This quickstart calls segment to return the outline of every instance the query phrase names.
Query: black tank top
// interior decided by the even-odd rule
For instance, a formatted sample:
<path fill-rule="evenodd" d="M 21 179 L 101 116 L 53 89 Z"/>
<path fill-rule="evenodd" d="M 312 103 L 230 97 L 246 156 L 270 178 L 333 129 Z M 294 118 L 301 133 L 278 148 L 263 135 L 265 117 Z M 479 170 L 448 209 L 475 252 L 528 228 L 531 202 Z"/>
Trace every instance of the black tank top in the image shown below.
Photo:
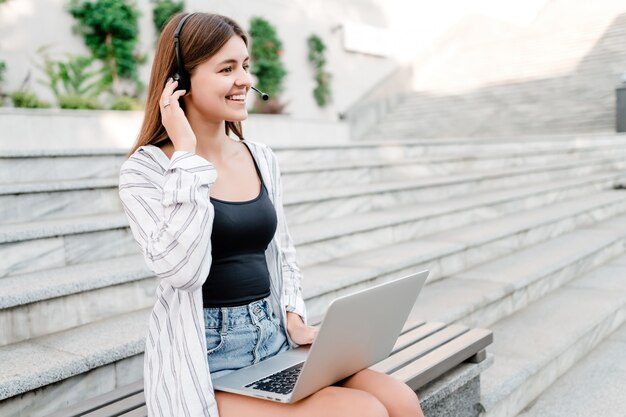
<path fill-rule="evenodd" d="M 208 277 L 202 287 L 204 308 L 215 307 L 226 307 L 244 305 L 270 295 L 270 277 L 265 256 L 265 252 L 275 233 L 277 225 L 277 216 L 255 160 L 252 156 L 258 176 L 261 181 L 260 193 L 255 199 L 242 202 L 228 202 L 210 197 L 214 210 L 214 219 L 211 237 L 212 251 L 212 263 Z"/>

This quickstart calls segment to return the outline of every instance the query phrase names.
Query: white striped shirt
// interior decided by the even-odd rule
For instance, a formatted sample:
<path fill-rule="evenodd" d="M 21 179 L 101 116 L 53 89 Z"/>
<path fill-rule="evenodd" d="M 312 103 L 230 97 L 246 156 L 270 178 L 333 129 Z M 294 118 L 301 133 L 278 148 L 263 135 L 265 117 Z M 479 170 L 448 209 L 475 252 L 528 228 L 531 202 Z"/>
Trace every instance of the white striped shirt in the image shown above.
<path fill-rule="evenodd" d="M 209 199 L 209 188 L 216 180 L 218 173 L 210 162 L 198 155 L 182 151 L 175 151 L 170 160 L 157 146 L 147 145 L 139 148 L 121 167 L 119 181 L 119 194 L 134 237 L 140 246 L 147 266 L 161 279 L 156 292 L 157 300 L 150 316 L 144 356 L 144 390 L 149 416 L 170 417 L 219 417 L 208 364 L 203 317 L 202 286 L 208 276 L 211 265 L 211 233 L 215 211 Z M 301 273 L 296 262 L 295 249 L 287 227 L 282 204 L 280 172 L 276 156 L 268 146 L 245 140 L 258 166 L 277 214 L 278 223 L 276 233 L 265 253 L 271 280 L 271 300 L 274 310 L 280 312 L 281 323 L 286 330 L 286 311 L 292 311 L 302 316 L 306 323 L 306 313 L 301 286 Z M 292 347 L 298 346 L 289 338 Z"/>

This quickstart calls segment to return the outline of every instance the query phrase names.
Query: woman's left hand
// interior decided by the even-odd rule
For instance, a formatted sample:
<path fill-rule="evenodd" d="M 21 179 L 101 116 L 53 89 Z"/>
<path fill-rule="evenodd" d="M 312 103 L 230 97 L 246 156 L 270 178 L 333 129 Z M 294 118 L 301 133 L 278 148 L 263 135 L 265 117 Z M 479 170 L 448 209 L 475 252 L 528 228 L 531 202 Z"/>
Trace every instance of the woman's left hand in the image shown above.
<path fill-rule="evenodd" d="M 319 329 L 315 327 L 305 325 L 300 315 L 292 312 L 287 312 L 287 330 L 291 339 L 297 344 L 300 345 L 312 344 L 316 337 L 318 333 Z"/>

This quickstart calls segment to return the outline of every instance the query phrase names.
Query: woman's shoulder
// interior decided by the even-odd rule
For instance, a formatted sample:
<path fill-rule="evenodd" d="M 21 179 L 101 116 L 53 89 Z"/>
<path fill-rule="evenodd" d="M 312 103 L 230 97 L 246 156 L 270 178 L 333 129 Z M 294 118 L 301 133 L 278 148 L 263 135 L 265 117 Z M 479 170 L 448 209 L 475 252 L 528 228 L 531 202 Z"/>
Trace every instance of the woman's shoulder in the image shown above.
<path fill-rule="evenodd" d="M 275 159 L 275 155 L 274 152 L 270 146 L 264 143 L 252 141 L 246 139 L 245 142 L 253 151 L 269 160 Z"/>
<path fill-rule="evenodd" d="M 244 142 L 248 145 L 257 149 L 269 149 L 269 146 L 266 144 L 259 142 L 246 139 Z"/>
<path fill-rule="evenodd" d="M 167 165 L 167 157 L 157 146 L 151 145 L 144 145 L 137 148 L 122 165 L 120 170 L 122 174 L 125 170 L 131 170 L 140 171 L 147 175 L 152 175 L 160 173 L 163 173 Z"/>

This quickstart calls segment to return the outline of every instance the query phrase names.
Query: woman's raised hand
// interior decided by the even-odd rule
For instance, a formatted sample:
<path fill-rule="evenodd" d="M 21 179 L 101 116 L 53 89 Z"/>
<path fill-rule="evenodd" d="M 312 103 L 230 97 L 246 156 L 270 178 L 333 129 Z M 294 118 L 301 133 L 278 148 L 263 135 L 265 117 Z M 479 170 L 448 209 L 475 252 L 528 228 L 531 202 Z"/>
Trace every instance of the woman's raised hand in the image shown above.
<path fill-rule="evenodd" d="M 179 98 L 185 94 L 185 90 L 174 91 L 178 82 L 169 78 L 162 93 L 159 105 L 161 110 L 162 122 L 176 151 L 186 151 L 196 153 L 196 137 L 184 113 L 179 104 Z"/>

